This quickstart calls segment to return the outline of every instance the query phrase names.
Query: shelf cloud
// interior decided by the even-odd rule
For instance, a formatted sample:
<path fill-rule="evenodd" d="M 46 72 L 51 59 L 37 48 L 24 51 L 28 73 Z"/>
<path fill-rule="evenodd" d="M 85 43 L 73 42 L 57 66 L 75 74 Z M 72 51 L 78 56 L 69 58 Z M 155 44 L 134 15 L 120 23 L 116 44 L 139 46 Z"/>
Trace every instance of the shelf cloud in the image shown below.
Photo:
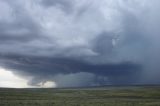
<path fill-rule="evenodd" d="M 160 76 L 160 68 L 158 64 L 160 61 L 160 48 L 159 39 L 160 29 L 159 31 L 160 23 L 160 16 L 159 14 L 160 4 L 159 0 L 150 1 L 146 0 L 115 0 L 117 1 L 109 0 L 80 0 L 82 1 L 74 0 L 18 0 L 0 0 L 0 8 L 1 6 L 0 15 L 0 66 L 7 70 L 9 70 L 15 75 L 22 78 L 27 79 L 28 86 L 40 86 L 39 84 L 57 87 L 72 87 L 104 85 L 137 84 L 160 84 L 159 74 Z"/>

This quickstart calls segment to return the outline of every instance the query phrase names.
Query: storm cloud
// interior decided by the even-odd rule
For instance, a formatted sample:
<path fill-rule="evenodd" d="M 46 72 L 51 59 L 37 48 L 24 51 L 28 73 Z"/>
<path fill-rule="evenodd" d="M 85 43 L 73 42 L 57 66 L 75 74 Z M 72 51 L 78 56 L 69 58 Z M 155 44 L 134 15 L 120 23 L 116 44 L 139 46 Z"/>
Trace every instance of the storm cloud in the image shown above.
<path fill-rule="evenodd" d="M 158 64 L 160 61 L 159 52 L 160 54 L 159 39 L 160 16 L 158 12 L 160 9 L 160 1 L 156 0 L 152 1 L 146 0 L 115 0 L 117 1 L 109 0 L 80 0 L 82 1 L 74 0 L 18 0 L 0 0 L 0 7 L 2 8 L 0 11 L 0 66 L 6 69 L 12 70 L 15 75 L 28 79 L 28 85 L 37 85 L 40 83 L 44 83 L 48 81 L 54 81 L 58 87 L 81 86 L 108 85 L 125 84 L 159 84 L 160 68 Z"/>

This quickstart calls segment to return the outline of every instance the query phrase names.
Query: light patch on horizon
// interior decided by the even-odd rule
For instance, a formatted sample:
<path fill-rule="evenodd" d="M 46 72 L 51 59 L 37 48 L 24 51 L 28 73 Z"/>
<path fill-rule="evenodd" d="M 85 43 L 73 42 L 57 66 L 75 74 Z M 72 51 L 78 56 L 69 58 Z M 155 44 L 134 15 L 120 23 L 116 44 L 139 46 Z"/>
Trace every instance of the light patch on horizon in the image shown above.
<path fill-rule="evenodd" d="M 47 81 L 43 83 L 41 82 L 39 85 L 40 88 L 55 88 L 56 87 L 56 83 L 52 81 Z"/>
<path fill-rule="evenodd" d="M 15 75 L 10 71 L 5 69 L 1 67 L 0 68 L 0 87 L 15 88 L 21 88 L 32 87 L 28 85 L 27 84 L 27 80 L 26 80 Z"/>
<path fill-rule="evenodd" d="M 12 71 L 5 69 L 1 67 L 0 68 L 0 87 L 13 88 L 47 88 L 56 87 L 56 84 L 52 81 L 46 81 L 45 83 L 41 84 L 39 85 L 41 86 L 31 86 L 27 84 L 28 82 L 29 81 L 25 79 L 17 76 L 12 73 Z"/>

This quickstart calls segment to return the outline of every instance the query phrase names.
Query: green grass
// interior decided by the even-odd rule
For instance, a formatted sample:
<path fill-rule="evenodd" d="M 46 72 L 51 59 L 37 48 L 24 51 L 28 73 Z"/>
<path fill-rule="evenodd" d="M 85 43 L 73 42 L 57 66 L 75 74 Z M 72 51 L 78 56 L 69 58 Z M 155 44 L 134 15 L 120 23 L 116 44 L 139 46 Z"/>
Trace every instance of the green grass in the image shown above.
<path fill-rule="evenodd" d="M 0 91 L 0 106 L 160 106 L 160 87 L 156 86 L 150 87 L 144 87 L 140 86 L 142 87 L 115 87 L 97 88 L 77 89 L 9 89 L 1 88 Z"/>

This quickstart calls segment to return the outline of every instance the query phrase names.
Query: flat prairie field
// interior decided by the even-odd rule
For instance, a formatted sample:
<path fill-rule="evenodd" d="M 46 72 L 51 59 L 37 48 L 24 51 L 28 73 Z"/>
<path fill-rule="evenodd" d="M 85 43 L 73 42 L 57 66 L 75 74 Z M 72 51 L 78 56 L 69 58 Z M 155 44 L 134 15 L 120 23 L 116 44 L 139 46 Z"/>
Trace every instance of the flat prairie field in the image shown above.
<path fill-rule="evenodd" d="M 37 88 L 29 89 L 18 89 L 0 88 L 0 106 L 160 106 L 160 86 L 138 86 L 122 87 L 117 87 L 105 86 L 107 87 L 78 88 L 66 88 L 60 89 L 56 88 L 36 89 Z"/>

